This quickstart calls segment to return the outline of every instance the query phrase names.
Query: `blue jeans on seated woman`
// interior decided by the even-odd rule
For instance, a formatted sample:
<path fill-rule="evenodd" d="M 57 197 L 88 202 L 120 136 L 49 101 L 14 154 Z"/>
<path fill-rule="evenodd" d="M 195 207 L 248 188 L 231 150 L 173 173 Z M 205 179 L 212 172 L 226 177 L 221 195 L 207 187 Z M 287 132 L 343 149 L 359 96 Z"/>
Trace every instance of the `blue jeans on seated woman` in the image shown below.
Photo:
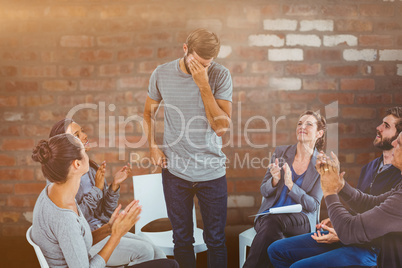
<path fill-rule="evenodd" d="M 275 242 L 268 248 L 268 252 L 271 262 L 275 268 L 289 267 L 296 268 L 305 268 L 318 267 L 322 268 L 329 267 L 369 267 L 376 266 L 377 252 L 371 248 L 360 246 L 351 246 L 345 245 L 340 242 L 330 244 L 322 243 L 318 243 L 310 236 L 315 233 L 310 233 L 281 240 Z M 329 233 L 325 231 L 324 234 Z"/>
<path fill-rule="evenodd" d="M 163 169 L 162 173 L 164 194 L 167 208 L 168 216 L 173 228 L 174 258 L 182 268 L 189 268 L 196 267 L 195 255 L 193 245 L 194 241 L 193 234 L 193 219 L 192 215 L 194 194 L 198 199 L 204 227 L 203 236 L 208 249 L 207 255 L 208 259 L 208 267 L 216 267 L 223 268 L 227 267 L 227 251 L 225 243 L 225 230 L 227 211 L 227 185 L 226 176 L 221 177 L 213 180 L 194 183 L 189 181 L 184 180 L 170 173 L 167 169 Z"/>

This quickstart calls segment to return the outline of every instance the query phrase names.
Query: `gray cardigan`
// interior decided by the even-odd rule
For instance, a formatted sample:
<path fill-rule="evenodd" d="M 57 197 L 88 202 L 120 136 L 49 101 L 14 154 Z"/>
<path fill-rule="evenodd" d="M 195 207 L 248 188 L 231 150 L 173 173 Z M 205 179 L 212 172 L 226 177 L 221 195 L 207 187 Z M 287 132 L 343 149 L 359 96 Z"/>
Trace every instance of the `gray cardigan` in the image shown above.
<path fill-rule="evenodd" d="M 319 153 L 315 150 L 309 164 L 303 181 L 301 187 L 294 184 L 291 191 L 287 194 L 297 203 L 302 205 L 302 210 L 308 217 L 310 224 L 310 230 L 311 232 L 315 231 L 315 226 L 319 221 L 319 213 L 321 200 L 323 195 L 320 183 L 320 176 L 315 168 L 317 154 Z M 268 169 L 260 188 L 261 193 L 263 197 L 262 203 L 258 213 L 260 213 L 272 207 L 276 203 L 279 198 L 284 185 L 284 181 L 282 178 L 274 188 L 272 185 L 272 176 L 269 169 Z M 271 161 L 275 161 L 275 158 L 283 158 L 290 167 L 293 163 L 297 148 L 297 144 L 293 145 L 289 145 L 276 147 L 274 155 L 272 157 Z M 281 169 L 281 177 L 284 178 L 284 171 Z"/>

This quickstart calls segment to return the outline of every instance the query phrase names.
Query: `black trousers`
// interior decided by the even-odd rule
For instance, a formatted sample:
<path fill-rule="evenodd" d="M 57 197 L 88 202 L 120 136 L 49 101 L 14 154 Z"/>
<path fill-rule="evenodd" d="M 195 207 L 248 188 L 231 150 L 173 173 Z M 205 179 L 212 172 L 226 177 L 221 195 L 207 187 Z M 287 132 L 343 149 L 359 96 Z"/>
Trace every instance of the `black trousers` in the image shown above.
<path fill-rule="evenodd" d="M 156 259 L 158 260 L 153 260 L 130 266 L 127 267 L 129 268 L 179 268 L 179 267 L 178 263 L 174 260 L 170 259 Z"/>
<path fill-rule="evenodd" d="M 267 251 L 268 247 L 274 242 L 283 238 L 302 234 L 310 232 L 310 224 L 307 216 L 303 213 L 293 213 L 291 214 L 271 214 L 259 217 L 256 221 L 254 227 L 257 233 L 252 243 L 245 263 L 243 267 L 246 268 L 260 268 L 272 267 Z"/>

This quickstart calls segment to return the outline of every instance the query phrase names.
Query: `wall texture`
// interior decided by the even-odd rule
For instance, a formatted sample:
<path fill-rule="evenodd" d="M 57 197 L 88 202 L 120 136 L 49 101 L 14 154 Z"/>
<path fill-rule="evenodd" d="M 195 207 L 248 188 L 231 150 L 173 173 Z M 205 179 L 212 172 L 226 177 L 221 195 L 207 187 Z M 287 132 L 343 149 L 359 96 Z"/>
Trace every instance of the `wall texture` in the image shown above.
<path fill-rule="evenodd" d="M 121 165 L 131 160 L 135 174 L 144 174 L 155 171 L 147 161 L 149 154 L 140 123 L 150 75 L 156 66 L 182 56 L 182 44 L 190 30 L 205 26 L 221 35 L 222 49 L 217 61 L 230 69 L 234 84 L 232 129 L 226 134 L 224 151 L 229 159 L 227 172 L 229 197 L 228 225 L 249 224 L 253 221 L 248 215 L 255 213 L 260 203 L 259 185 L 266 171 L 268 158 L 275 145 L 295 143 L 294 129 L 299 114 L 307 109 L 319 110 L 329 118 L 332 147 L 337 149 L 348 179 L 352 184 L 356 183 L 361 166 L 380 153 L 372 147 L 376 126 L 381 122 L 385 108 L 402 104 L 402 1 L 362 0 L 349 1 L 339 0 L 301 1 L 282 0 L 216 1 L 104 0 L 58 0 L 19 0 L 7 1 L 1 0 L 0 6 L 0 236 L 23 236 L 29 225 L 35 200 L 45 184 L 39 165 L 30 159 L 31 150 L 40 139 L 46 138 L 52 125 L 69 114 L 83 126 L 96 146 L 89 156 L 99 162 L 106 160 L 108 180 Z M 121 188 L 121 199 L 125 205 L 132 197 L 132 183 L 130 179 Z M 159 135 L 164 125 L 158 124 Z"/>

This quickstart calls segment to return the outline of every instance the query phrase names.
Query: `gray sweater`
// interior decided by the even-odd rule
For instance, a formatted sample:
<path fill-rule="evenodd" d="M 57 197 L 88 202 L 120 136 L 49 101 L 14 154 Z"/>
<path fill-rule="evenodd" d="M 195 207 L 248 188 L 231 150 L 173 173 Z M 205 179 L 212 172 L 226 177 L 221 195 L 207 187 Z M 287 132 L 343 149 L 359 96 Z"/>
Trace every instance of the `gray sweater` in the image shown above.
<path fill-rule="evenodd" d="M 329 215 L 336 231 L 342 243 L 347 244 L 357 243 L 361 244 L 370 242 L 381 249 L 377 261 L 378 267 L 392 268 L 393 267 L 398 268 L 402 267 L 402 183 L 398 184 L 395 188 L 388 192 L 379 196 L 371 196 L 351 187 L 346 183 L 344 187 L 338 195 L 328 195 L 325 199 L 327 206 Z M 339 195 L 355 211 L 360 213 L 354 216 L 350 214 L 340 202 Z"/>
<path fill-rule="evenodd" d="M 77 205 L 79 216 L 71 210 L 60 208 L 53 203 L 47 195 L 48 184 L 41 193 L 38 198 L 35 205 L 33 215 L 32 239 L 41 249 L 50 267 L 71 267 L 69 268 L 99 267 L 104 268 L 106 264 L 103 258 L 97 254 L 91 258 L 88 252 L 92 244 L 92 236 L 90 228 L 79 207 Z"/>

